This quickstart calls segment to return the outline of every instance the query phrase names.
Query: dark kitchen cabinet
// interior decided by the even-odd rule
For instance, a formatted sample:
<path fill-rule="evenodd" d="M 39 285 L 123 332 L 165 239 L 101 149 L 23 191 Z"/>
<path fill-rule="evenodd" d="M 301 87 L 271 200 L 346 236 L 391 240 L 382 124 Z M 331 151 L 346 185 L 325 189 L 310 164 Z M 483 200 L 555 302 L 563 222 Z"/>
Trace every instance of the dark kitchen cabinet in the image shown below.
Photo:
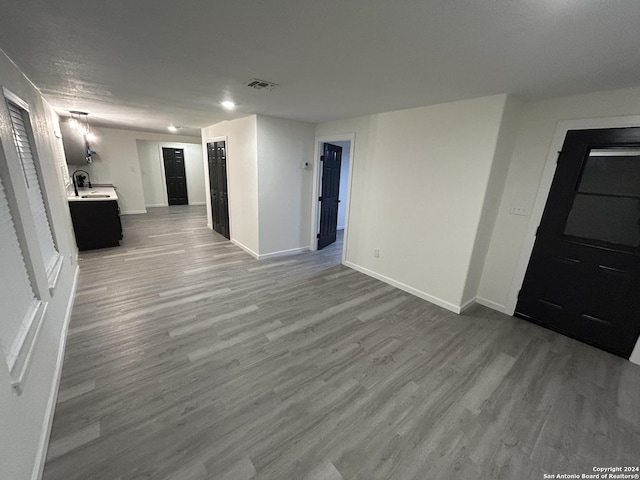
<path fill-rule="evenodd" d="M 70 201 L 69 204 L 78 249 L 82 251 L 94 249 L 118 246 L 123 237 L 118 204 L 116 200 L 102 200 L 98 201 Z"/>

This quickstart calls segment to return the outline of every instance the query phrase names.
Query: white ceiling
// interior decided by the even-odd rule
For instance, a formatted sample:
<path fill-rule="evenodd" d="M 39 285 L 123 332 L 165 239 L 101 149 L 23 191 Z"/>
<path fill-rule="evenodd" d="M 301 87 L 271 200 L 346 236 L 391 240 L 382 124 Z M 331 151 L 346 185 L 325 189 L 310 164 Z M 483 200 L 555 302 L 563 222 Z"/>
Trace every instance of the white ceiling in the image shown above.
<path fill-rule="evenodd" d="M 188 127 L 180 133 L 199 134 L 198 127 L 255 113 L 315 122 L 508 92 L 529 100 L 640 84 L 640 0 L 229 0 L 225 1 L 161 0 L 0 0 L 0 46 L 41 90 L 50 103 L 60 111 L 85 110 L 93 124 L 164 131 L 169 123 Z M 255 91 L 242 84 L 255 76 L 281 85 L 272 91 Z M 239 104 L 234 112 L 224 111 L 218 102 L 230 98 Z"/>

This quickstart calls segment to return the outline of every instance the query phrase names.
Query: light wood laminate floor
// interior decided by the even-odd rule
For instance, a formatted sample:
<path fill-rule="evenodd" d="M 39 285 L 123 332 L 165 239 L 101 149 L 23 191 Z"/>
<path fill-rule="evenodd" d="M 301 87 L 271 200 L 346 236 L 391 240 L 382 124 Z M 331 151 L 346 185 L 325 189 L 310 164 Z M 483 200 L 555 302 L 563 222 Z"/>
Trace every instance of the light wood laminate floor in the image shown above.
<path fill-rule="evenodd" d="M 341 243 L 317 252 L 258 261 L 205 227 L 204 207 L 151 208 L 149 214 L 123 217 L 125 240 L 121 247 L 82 253 L 79 286 L 70 327 L 60 389 L 43 479 L 54 480 L 344 479 L 542 479 L 544 473 L 592 473 L 593 467 L 640 464 L 640 368 L 622 359 L 521 320 L 479 306 L 459 316 L 340 265 Z"/>

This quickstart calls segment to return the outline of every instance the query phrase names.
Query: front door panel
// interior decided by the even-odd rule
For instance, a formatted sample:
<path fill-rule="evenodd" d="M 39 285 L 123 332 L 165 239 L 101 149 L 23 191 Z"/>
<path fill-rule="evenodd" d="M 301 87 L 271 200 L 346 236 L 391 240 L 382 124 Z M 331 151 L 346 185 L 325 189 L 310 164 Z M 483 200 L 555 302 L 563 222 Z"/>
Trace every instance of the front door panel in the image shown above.
<path fill-rule="evenodd" d="M 612 129 L 569 131 L 566 137 L 524 281 L 518 299 L 516 315 L 627 358 L 632 352 L 640 331 L 640 128 L 618 128 Z"/>
<path fill-rule="evenodd" d="M 170 205 L 184 205 L 188 204 L 188 198 L 186 180 L 186 173 L 184 155 L 184 149 L 178 149 L 162 147 L 166 183 L 168 203 Z"/>
<path fill-rule="evenodd" d="M 226 156 L 226 141 L 207 143 L 209 174 L 212 221 L 214 230 L 221 234 L 228 239 L 230 238 L 229 217 L 227 179 Z"/>
<path fill-rule="evenodd" d="M 319 250 L 335 242 L 337 237 L 338 208 L 341 166 L 342 147 L 326 143 L 324 146 L 324 152 L 321 163 L 322 171 L 322 182 L 320 202 L 320 222 L 318 238 L 318 250 Z"/>

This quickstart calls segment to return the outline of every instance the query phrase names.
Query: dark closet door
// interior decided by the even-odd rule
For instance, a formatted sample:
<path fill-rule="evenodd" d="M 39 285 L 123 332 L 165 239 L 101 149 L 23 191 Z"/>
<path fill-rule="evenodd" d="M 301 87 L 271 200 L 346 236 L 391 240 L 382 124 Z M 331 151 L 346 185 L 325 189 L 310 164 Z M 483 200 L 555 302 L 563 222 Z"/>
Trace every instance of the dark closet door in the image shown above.
<path fill-rule="evenodd" d="M 166 148 L 162 148 L 165 171 L 168 201 L 168 205 L 184 205 L 188 204 L 188 199 L 186 181 L 186 175 L 183 149 Z"/>
<path fill-rule="evenodd" d="M 210 189 L 211 209 L 213 225 L 214 230 L 229 239 L 230 237 L 228 199 L 227 180 L 226 155 L 226 146 L 224 141 L 207 143 Z"/>
<path fill-rule="evenodd" d="M 626 358 L 630 356 L 640 332 L 640 127 L 571 131 L 567 133 L 522 288 L 517 301 L 516 315 Z"/>
<path fill-rule="evenodd" d="M 322 172 L 322 182 L 320 202 L 320 230 L 318 236 L 318 251 L 336 241 L 336 233 L 337 227 L 341 163 L 342 147 L 330 144 L 324 144 L 324 153 L 321 158 Z"/>

